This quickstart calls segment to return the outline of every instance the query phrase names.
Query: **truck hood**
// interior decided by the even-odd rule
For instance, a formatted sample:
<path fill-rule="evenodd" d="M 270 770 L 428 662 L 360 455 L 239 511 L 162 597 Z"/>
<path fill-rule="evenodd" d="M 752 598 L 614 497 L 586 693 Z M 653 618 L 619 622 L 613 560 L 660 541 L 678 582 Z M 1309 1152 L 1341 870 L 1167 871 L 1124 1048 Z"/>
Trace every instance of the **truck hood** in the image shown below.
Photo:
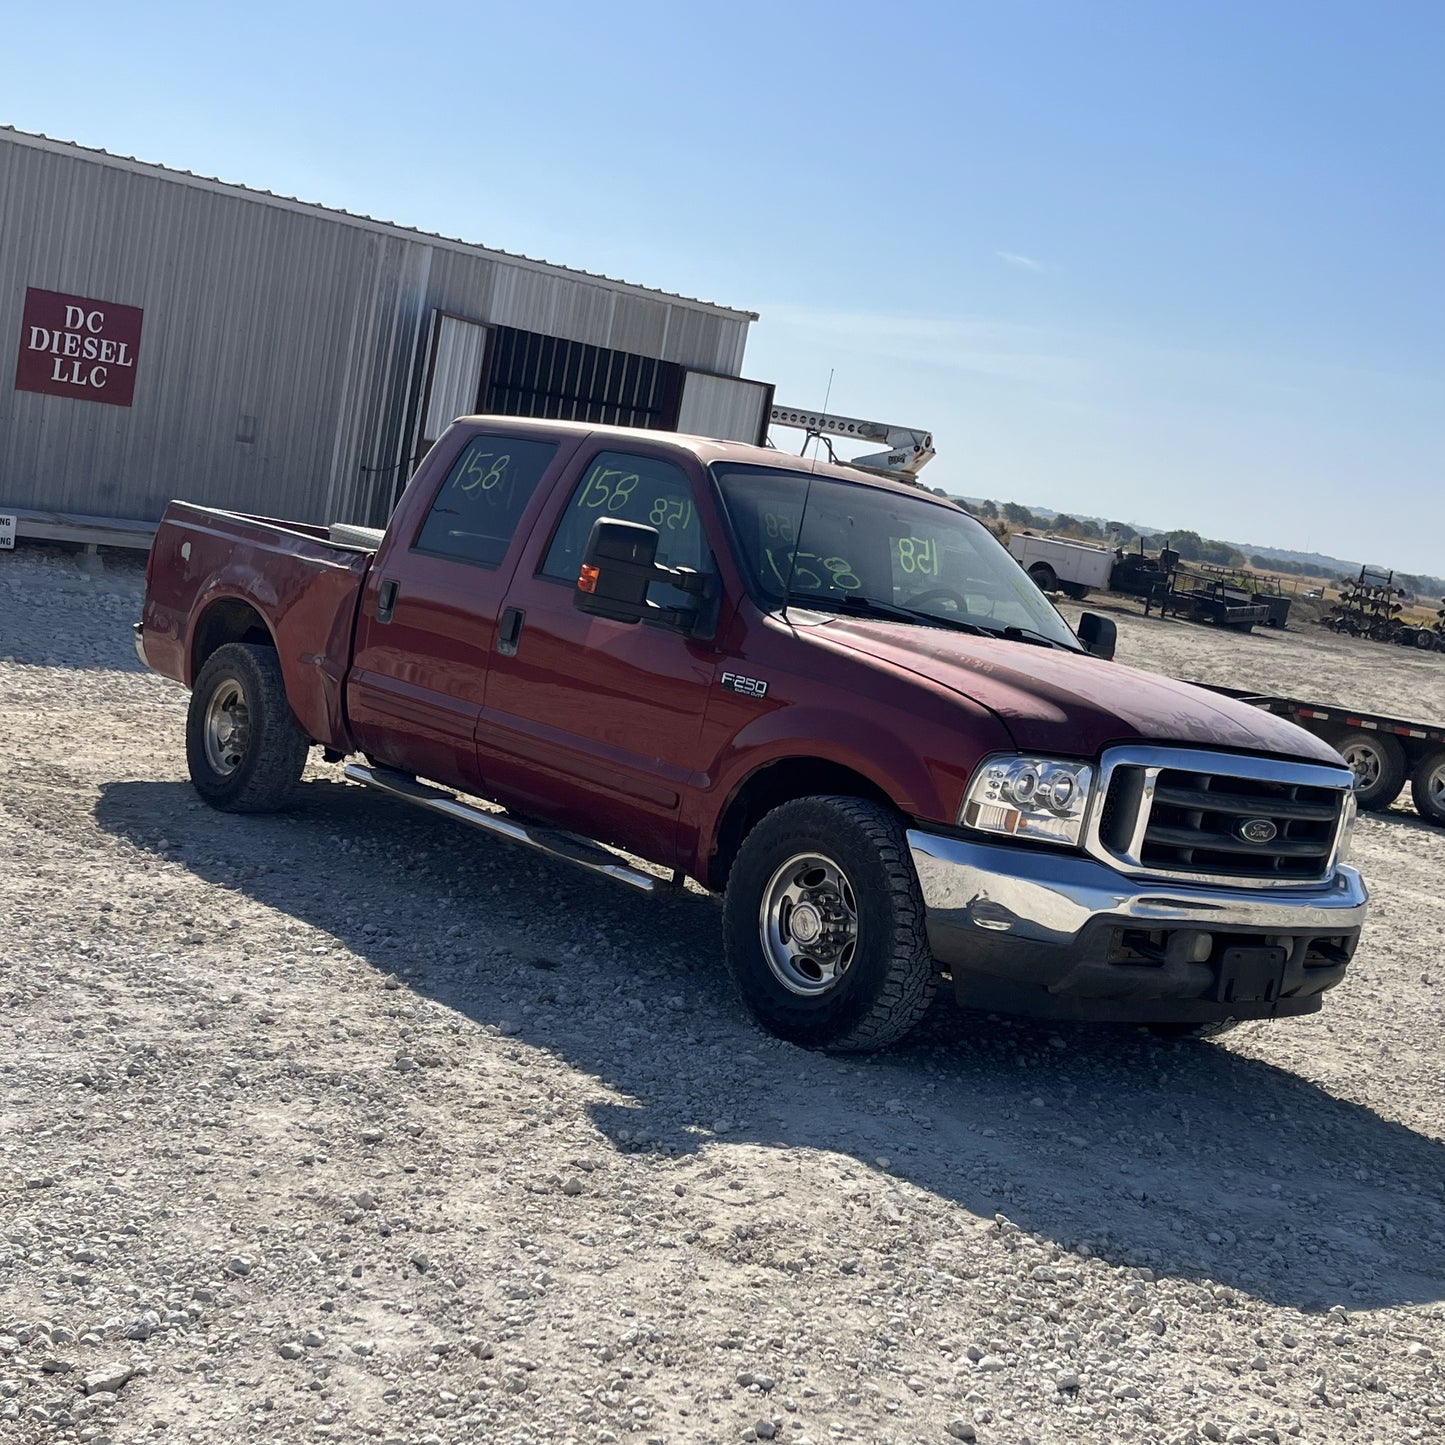
<path fill-rule="evenodd" d="M 1146 741 L 1266 753 L 1303 761 L 1342 765 L 1338 754 L 1324 742 L 1285 719 L 1200 688 L 1098 658 L 1035 645 L 918 626 L 847 617 L 831 619 L 818 629 L 831 643 L 925 678 L 992 711 L 1005 726 L 1021 751 L 1092 757 L 1111 744 Z"/>

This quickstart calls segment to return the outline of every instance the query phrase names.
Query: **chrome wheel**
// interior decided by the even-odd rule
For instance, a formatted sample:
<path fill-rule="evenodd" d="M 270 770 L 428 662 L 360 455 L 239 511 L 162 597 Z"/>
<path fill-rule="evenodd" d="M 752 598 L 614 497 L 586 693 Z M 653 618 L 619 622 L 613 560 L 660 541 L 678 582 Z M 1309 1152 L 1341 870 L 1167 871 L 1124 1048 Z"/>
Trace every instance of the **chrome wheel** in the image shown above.
<path fill-rule="evenodd" d="M 778 981 L 793 994 L 818 997 L 835 986 L 853 962 L 858 944 L 857 905 L 852 885 L 838 863 L 816 852 L 792 856 L 775 871 L 763 892 L 758 923 L 765 961 Z"/>
<path fill-rule="evenodd" d="M 246 695 L 240 683 L 235 678 L 226 678 L 216 687 L 207 706 L 203 727 L 203 740 L 207 762 L 218 776 L 229 776 L 242 764 L 249 746 L 251 727 Z"/>
<path fill-rule="evenodd" d="M 1436 811 L 1436 817 L 1445 816 L 1445 763 L 1441 763 L 1426 776 L 1424 790 L 1429 801 Z"/>
<path fill-rule="evenodd" d="M 1355 775 L 1355 791 L 1365 791 L 1378 785 L 1382 774 L 1383 760 L 1379 751 L 1362 742 L 1351 746 L 1342 756 Z"/>

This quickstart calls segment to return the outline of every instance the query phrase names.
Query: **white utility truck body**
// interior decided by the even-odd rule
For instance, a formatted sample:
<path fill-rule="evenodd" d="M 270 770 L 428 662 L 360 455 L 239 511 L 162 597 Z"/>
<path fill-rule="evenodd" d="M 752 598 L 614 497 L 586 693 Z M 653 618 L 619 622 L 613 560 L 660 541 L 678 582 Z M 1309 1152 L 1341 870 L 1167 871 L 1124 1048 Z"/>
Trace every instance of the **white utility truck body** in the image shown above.
<path fill-rule="evenodd" d="M 1061 591 L 1081 600 L 1090 591 L 1107 590 L 1115 558 L 1114 550 L 1102 545 L 1026 533 L 1013 533 L 1007 549 L 1044 592 Z"/>

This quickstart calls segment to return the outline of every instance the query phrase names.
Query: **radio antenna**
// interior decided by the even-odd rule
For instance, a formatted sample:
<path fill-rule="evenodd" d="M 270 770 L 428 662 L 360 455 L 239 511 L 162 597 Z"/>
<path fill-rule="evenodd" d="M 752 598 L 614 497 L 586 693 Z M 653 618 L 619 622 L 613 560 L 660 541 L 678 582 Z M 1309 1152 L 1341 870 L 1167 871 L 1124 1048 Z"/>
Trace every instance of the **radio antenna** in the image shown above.
<path fill-rule="evenodd" d="M 804 498 L 790 554 L 788 574 L 785 586 L 783 602 L 783 614 L 786 619 L 799 547 L 801 541 L 817 463 L 817 439 L 814 438 L 815 449 L 808 475 Z M 836 368 L 830 368 L 829 378 L 825 392 L 825 398 L 822 411 L 826 414 L 831 395 L 831 390 Z"/>

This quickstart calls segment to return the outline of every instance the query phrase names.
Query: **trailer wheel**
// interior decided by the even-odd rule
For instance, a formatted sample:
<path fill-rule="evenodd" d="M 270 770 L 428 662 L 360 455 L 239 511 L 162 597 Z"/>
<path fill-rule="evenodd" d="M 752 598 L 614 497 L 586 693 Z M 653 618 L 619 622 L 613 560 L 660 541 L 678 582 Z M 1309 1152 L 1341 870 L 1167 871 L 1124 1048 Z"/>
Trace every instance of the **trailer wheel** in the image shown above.
<path fill-rule="evenodd" d="M 1052 567 L 1048 563 L 1038 562 L 1029 567 L 1029 575 L 1042 592 L 1057 592 L 1060 586 L 1058 576 Z"/>
<path fill-rule="evenodd" d="M 1445 748 L 1425 756 L 1415 767 L 1410 780 L 1412 798 L 1417 811 L 1426 820 L 1437 825 L 1445 825 Z"/>
<path fill-rule="evenodd" d="M 745 838 L 731 871 L 724 899 L 724 956 L 741 1001 L 761 1026 L 777 1036 L 805 1047 L 845 1051 L 873 1050 L 896 1042 L 924 1016 L 935 990 L 935 971 L 925 932 L 924 908 L 900 817 L 877 802 L 846 796 L 813 796 L 786 803 L 764 817 Z"/>
<path fill-rule="evenodd" d="M 282 809 L 305 766 L 309 743 L 290 710 L 277 655 L 273 648 L 234 642 L 217 649 L 202 667 L 191 694 L 186 727 L 186 758 L 193 786 L 205 802 L 221 811 L 259 813 Z"/>
<path fill-rule="evenodd" d="M 1355 794 L 1358 805 L 1362 810 L 1382 810 L 1388 808 L 1403 789 L 1408 769 L 1405 752 L 1398 739 L 1387 733 L 1359 731 L 1346 734 L 1334 744 L 1355 775 Z"/>

